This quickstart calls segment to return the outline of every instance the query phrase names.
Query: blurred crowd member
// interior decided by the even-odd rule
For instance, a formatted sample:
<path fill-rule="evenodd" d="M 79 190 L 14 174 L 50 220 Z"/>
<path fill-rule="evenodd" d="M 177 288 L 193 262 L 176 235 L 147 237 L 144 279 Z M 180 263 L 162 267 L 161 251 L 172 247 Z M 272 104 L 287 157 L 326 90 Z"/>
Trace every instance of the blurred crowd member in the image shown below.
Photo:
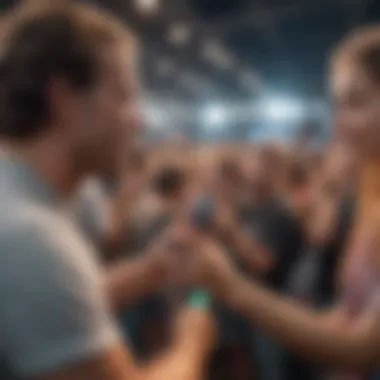
<path fill-rule="evenodd" d="M 0 61 L 2 90 L 1 115 L 1 135 L 7 142 L 7 152 L 0 162 L 0 207 L 3 217 L 0 226 L 1 263 L 0 288 L 2 310 L 1 317 L 1 379 L 36 378 L 48 380 L 65 380 L 84 379 L 101 380 L 201 378 L 204 362 L 213 345 L 215 333 L 207 307 L 183 307 L 173 327 L 173 343 L 166 353 L 144 366 L 137 364 L 117 328 L 111 308 L 117 306 L 123 293 L 133 291 L 125 286 L 125 272 L 131 267 L 122 265 L 111 275 L 98 265 L 95 252 L 65 207 L 84 178 L 91 174 L 107 173 L 116 165 L 125 146 L 131 144 L 139 128 L 139 115 L 135 97 L 136 90 L 132 38 L 118 20 L 91 7 L 70 2 L 49 3 L 34 7 L 24 5 L 5 21 Z M 174 236 L 169 234 L 155 249 L 163 252 L 171 250 Z M 184 240 L 184 236 L 178 234 L 177 239 Z"/>
<path fill-rule="evenodd" d="M 301 222 L 302 226 L 306 224 L 311 211 L 313 187 L 313 178 L 316 172 L 299 159 L 297 159 L 292 162 L 291 161 L 285 177 L 285 184 L 284 193 L 285 201 L 290 207 L 297 219 Z"/>
<path fill-rule="evenodd" d="M 100 177 L 94 177 L 86 181 L 79 191 L 74 203 L 74 213 L 80 226 L 91 241 L 96 245 L 105 261 L 111 261 L 133 248 L 133 240 L 135 235 L 134 220 L 134 213 L 135 205 L 144 189 L 146 178 L 145 158 L 142 150 L 132 148 L 127 157 L 121 156 L 119 165 L 117 165 L 113 172 L 106 173 Z"/>
<path fill-rule="evenodd" d="M 344 176 L 345 171 L 336 171 L 337 177 L 330 177 L 331 160 L 326 159 L 324 165 L 323 176 L 317 176 L 318 180 L 314 185 L 312 208 L 306 224 L 307 241 L 300 257 L 289 278 L 289 295 L 305 304 L 319 308 L 329 307 L 336 300 L 337 292 L 337 284 L 336 277 L 351 230 L 353 207 L 353 201 L 350 192 L 352 187 L 343 188 L 334 184 L 346 181 L 340 175 Z M 284 379 L 298 378 L 317 379 L 321 377 L 324 369 L 316 367 L 293 355 L 288 355 L 284 372 Z"/>
<path fill-rule="evenodd" d="M 213 182 L 212 187 L 214 194 L 219 200 L 221 202 L 237 206 L 241 201 L 244 195 L 245 181 L 244 176 L 237 160 L 232 157 L 221 157 L 217 163 L 213 171 Z"/>
<path fill-rule="evenodd" d="M 256 152 L 247 164 L 248 181 L 246 198 L 241 208 L 240 217 L 240 225 L 249 233 L 256 243 L 256 253 L 259 247 L 270 266 L 266 265 L 265 271 L 261 277 L 266 284 L 277 291 L 283 291 L 286 279 L 293 264 L 302 247 L 303 241 L 303 236 L 300 224 L 293 212 L 279 196 L 278 192 L 280 185 L 281 178 L 280 174 L 281 170 L 277 155 L 273 156 L 271 151 L 264 150 Z M 257 359 L 261 378 L 270 380 L 281 379 L 281 353 L 276 343 L 269 339 L 260 329 L 256 329 L 251 336 L 254 352 Z M 257 272 L 248 271 L 251 278 L 257 279 Z"/>
<path fill-rule="evenodd" d="M 250 241 L 246 244 L 250 237 L 241 233 L 237 218 L 238 213 L 245 194 L 246 183 L 244 174 L 239 162 L 233 155 L 225 155 L 221 154 L 209 171 L 208 201 L 213 210 L 208 217 L 213 220 L 203 227 L 223 244 L 231 257 L 237 264 L 247 263 L 257 271 L 257 257 L 249 258 L 245 256 L 248 251 L 252 256 L 252 245 Z M 239 379 L 243 380 L 252 378 L 254 369 L 251 360 L 249 327 L 244 319 L 221 304 L 215 306 L 216 316 L 220 331 L 220 339 L 217 352 L 214 357 L 214 367 L 212 371 L 212 378 Z"/>
<path fill-rule="evenodd" d="M 137 216 L 135 234 L 135 242 L 134 247 L 137 253 L 144 252 L 177 217 L 187 200 L 189 179 L 185 168 L 172 164 L 167 164 L 153 173 L 148 185 L 150 194 L 145 203 Z M 153 292 L 136 304 L 132 311 L 128 309 L 125 316 L 129 334 L 133 341 L 136 349 L 141 356 L 148 357 L 164 349 L 169 338 L 170 326 L 172 319 L 171 297 L 167 292 L 168 283 L 160 285 L 166 285 L 165 289 L 156 282 L 156 288 L 149 287 Z M 146 278 L 148 285 L 151 279 Z M 161 279 L 165 278 L 161 274 Z"/>
<path fill-rule="evenodd" d="M 333 301 L 336 293 L 336 282 L 335 278 L 348 235 L 350 231 L 351 219 L 353 208 L 352 200 L 348 198 L 340 198 L 334 199 L 325 187 L 322 187 L 319 194 L 314 199 L 313 209 L 308 224 L 306 250 L 302 254 L 290 281 L 295 296 L 298 296 L 301 300 L 309 302 L 315 305 L 327 305 Z"/>
<path fill-rule="evenodd" d="M 203 226 L 204 229 L 224 244 L 233 255 L 234 260 L 240 265 L 245 267 L 257 276 L 266 272 L 271 264 L 271 260 L 266 249 L 259 242 L 250 232 L 246 226 L 241 224 L 241 214 L 244 214 L 246 205 L 247 179 L 243 169 L 239 164 L 239 162 L 231 157 L 227 158 L 221 157 L 211 172 L 211 192 L 208 196 L 210 212 L 208 226 Z"/>
<path fill-rule="evenodd" d="M 183 166 L 172 164 L 165 164 L 160 167 L 155 169 L 147 179 L 144 191 L 141 194 L 140 202 L 137 202 L 134 218 L 135 222 L 135 235 L 134 250 L 140 251 L 146 248 L 152 240 L 160 234 L 170 223 L 176 216 L 180 214 L 187 202 L 189 194 L 190 180 L 189 171 Z"/>
<path fill-rule="evenodd" d="M 290 269 L 294 263 L 303 243 L 303 233 L 299 222 L 293 213 L 292 209 L 288 207 L 282 198 L 277 192 L 277 184 L 276 179 L 281 180 L 273 176 L 271 169 L 274 165 L 270 162 L 268 163 L 267 153 L 265 152 L 254 156 L 248 164 L 248 185 L 247 196 L 241 211 L 241 221 L 244 227 L 251 233 L 253 238 L 259 242 L 266 249 L 266 253 L 272 262 L 272 266 L 266 275 L 265 282 L 275 289 L 282 290 L 286 279 Z"/>
<path fill-rule="evenodd" d="M 157 206 L 156 213 L 159 215 L 165 215 L 166 218 L 174 218 L 184 206 L 188 199 L 189 181 L 188 174 L 184 168 L 174 165 L 167 165 L 156 172 L 151 181 L 151 187 L 152 193 L 156 196 Z"/>
<path fill-rule="evenodd" d="M 329 150 L 325 156 L 321 171 L 317 173 L 316 180 L 313 186 L 313 210 L 307 224 L 307 250 L 312 251 L 307 255 L 303 254 L 298 267 L 300 275 L 303 271 L 303 278 L 307 279 L 309 285 L 298 283 L 298 290 L 305 293 L 312 292 L 308 295 L 309 301 L 316 305 L 327 305 L 334 301 L 336 294 L 336 275 L 338 266 L 350 232 L 354 205 L 354 199 L 357 181 L 355 155 L 340 146 Z M 309 267 L 314 262 L 313 275 L 301 266 Z"/>
<path fill-rule="evenodd" d="M 278 193 L 283 191 L 282 190 L 283 179 L 286 172 L 286 155 L 281 145 L 271 144 L 267 144 L 257 149 L 255 154 L 257 158 L 253 161 L 258 161 L 265 169 L 267 171 L 268 177 L 267 181 L 271 183 L 270 187 L 272 192 L 273 191 Z"/>

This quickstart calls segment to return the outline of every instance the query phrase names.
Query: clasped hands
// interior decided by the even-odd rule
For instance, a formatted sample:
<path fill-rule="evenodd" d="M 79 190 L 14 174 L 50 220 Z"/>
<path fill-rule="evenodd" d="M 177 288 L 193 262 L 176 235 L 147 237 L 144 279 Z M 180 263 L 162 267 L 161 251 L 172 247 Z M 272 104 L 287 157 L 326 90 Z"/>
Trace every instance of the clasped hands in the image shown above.
<path fill-rule="evenodd" d="M 226 255 L 222 246 L 206 233 L 203 233 L 185 223 L 176 221 L 171 224 L 158 238 L 153 241 L 146 254 L 147 263 L 152 267 L 151 273 L 161 278 L 161 284 L 166 287 L 186 286 L 193 287 L 200 287 L 209 291 L 216 297 L 221 299 L 228 297 L 233 288 L 234 281 L 238 275 L 234 266 Z"/>

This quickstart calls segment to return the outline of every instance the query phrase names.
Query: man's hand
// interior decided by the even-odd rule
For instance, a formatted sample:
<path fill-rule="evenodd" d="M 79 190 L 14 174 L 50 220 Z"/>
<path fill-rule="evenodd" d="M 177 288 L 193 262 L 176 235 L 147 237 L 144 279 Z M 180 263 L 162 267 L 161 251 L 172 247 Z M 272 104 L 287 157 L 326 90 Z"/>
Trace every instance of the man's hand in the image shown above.
<path fill-rule="evenodd" d="M 170 227 L 169 230 L 165 232 L 150 245 L 147 250 L 136 258 L 131 260 L 123 261 L 107 267 L 105 275 L 105 284 L 111 303 L 116 310 L 128 306 L 133 302 L 147 294 L 160 290 L 169 285 L 174 285 L 183 281 L 183 276 L 179 276 L 181 266 L 181 248 L 179 244 L 173 245 L 175 235 L 175 231 Z M 180 240 L 185 244 L 185 236 Z"/>
<path fill-rule="evenodd" d="M 176 225 L 168 228 L 158 239 L 153 242 L 146 255 L 145 259 L 150 268 L 151 276 L 159 276 L 161 285 L 175 286 L 178 285 L 195 285 L 209 290 L 219 297 L 224 298 L 231 289 L 238 275 L 238 273 L 221 246 L 209 237 L 185 225 Z"/>
<path fill-rule="evenodd" d="M 178 269 L 181 265 L 181 252 L 188 243 L 185 237 L 181 239 L 176 237 L 177 232 L 174 228 L 170 227 L 165 231 L 156 239 L 151 243 L 146 252 L 144 259 L 151 278 L 156 280 L 158 287 L 168 286 L 177 282 Z"/>
<path fill-rule="evenodd" d="M 199 286 L 209 290 L 214 293 L 219 297 L 224 297 L 226 293 L 234 282 L 238 274 L 233 264 L 221 245 L 206 232 L 203 232 L 189 225 L 186 220 L 178 219 L 172 224 L 152 246 L 152 252 L 158 262 L 165 265 L 167 278 L 169 279 L 169 285 Z"/>
<path fill-rule="evenodd" d="M 229 293 L 238 277 L 238 273 L 221 246 L 208 237 L 194 233 L 192 240 L 192 245 L 191 250 L 182 256 L 182 260 L 178 268 L 178 272 L 182 279 L 189 284 L 200 286 L 211 291 L 216 296 L 222 299 L 229 296 Z"/>

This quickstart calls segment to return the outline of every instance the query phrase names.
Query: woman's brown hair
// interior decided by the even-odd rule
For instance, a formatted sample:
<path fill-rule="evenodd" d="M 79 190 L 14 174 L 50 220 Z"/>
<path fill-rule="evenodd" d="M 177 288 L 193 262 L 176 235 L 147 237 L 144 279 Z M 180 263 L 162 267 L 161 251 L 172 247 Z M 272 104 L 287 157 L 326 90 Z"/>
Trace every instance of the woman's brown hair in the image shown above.
<path fill-rule="evenodd" d="M 363 28 L 355 30 L 348 35 L 336 48 L 333 52 L 331 59 L 332 65 L 343 59 L 353 60 L 359 64 L 370 78 L 380 84 L 380 26 L 376 25 L 371 27 Z"/>
<path fill-rule="evenodd" d="M 369 232 L 373 227 L 376 233 L 375 236 L 379 236 L 378 228 L 380 221 L 378 215 L 378 198 L 380 164 L 379 162 L 370 162 L 362 169 L 362 175 L 361 186 L 358 188 L 355 211 L 354 223 L 350 238 L 347 244 L 346 254 L 342 256 L 342 261 L 341 265 L 338 269 L 338 286 L 341 285 L 350 266 L 352 261 L 359 255 L 364 253 L 354 248 L 357 241 L 368 239 L 368 237 L 362 237 L 363 230 Z M 380 85 L 380 26 L 373 26 L 356 30 L 349 34 L 338 46 L 333 53 L 331 61 L 332 65 L 338 64 L 343 60 L 352 61 L 360 67 L 376 85 Z M 380 241 L 376 241 L 377 249 L 373 249 L 372 253 L 369 255 L 370 265 L 375 268 L 379 268 L 378 248 Z"/>

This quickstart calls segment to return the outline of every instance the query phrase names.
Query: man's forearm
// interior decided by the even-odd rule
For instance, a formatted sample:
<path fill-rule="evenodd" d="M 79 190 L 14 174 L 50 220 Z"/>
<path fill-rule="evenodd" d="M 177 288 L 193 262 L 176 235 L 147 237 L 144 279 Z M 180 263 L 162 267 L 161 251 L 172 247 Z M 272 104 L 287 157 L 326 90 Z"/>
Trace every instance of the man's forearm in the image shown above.
<path fill-rule="evenodd" d="M 48 374 L 36 377 L 40 380 L 81 380 L 85 379 L 98 380 L 201 380 L 205 362 L 213 346 L 213 341 L 210 328 L 213 322 L 207 311 L 199 311 L 187 308 L 182 315 L 182 322 L 181 327 L 175 335 L 173 345 L 165 354 L 143 366 L 139 365 L 135 360 L 129 348 L 120 342 L 98 353 L 94 351 L 93 356 L 85 360 L 80 359 L 72 365 L 55 370 L 50 370 Z M 196 327 L 196 334 L 193 333 Z"/>
<path fill-rule="evenodd" d="M 133 302 L 143 296 L 159 288 L 163 279 L 161 275 L 147 258 L 143 257 L 135 259 L 128 260 L 108 266 L 105 270 L 105 285 L 112 307 L 117 310 L 124 307 L 128 306 Z"/>
<path fill-rule="evenodd" d="M 336 311 L 337 317 L 334 321 L 331 315 L 334 311 L 329 314 L 309 310 L 293 302 L 251 283 L 246 279 L 238 277 L 227 298 L 227 302 L 238 312 L 248 318 L 280 342 L 312 360 L 322 361 L 331 364 L 345 367 L 350 366 L 357 368 L 364 368 L 372 365 L 378 355 L 378 336 L 372 332 L 375 321 L 373 316 L 364 317 L 358 323 L 347 326 L 343 317 L 338 317 L 339 313 Z"/>
<path fill-rule="evenodd" d="M 155 360 L 146 368 L 141 371 L 141 375 L 139 380 L 180 380 L 184 379 L 189 380 L 201 380 L 207 355 L 208 354 L 201 351 L 197 351 L 194 347 L 183 345 L 175 345 L 161 357 Z"/>
<path fill-rule="evenodd" d="M 142 366 L 134 366 L 134 376 L 122 379 L 129 380 L 202 380 L 204 377 L 204 369 L 210 354 L 213 347 L 198 336 L 197 340 L 186 337 L 179 337 L 179 339 L 174 341 L 170 348 L 163 354 L 158 357 L 152 359 L 147 365 Z M 198 334 L 191 334 L 194 336 Z"/>
<path fill-rule="evenodd" d="M 149 364 L 142 372 L 141 380 L 201 380 L 203 377 L 203 373 L 206 362 L 213 348 L 214 339 L 210 339 L 210 329 L 214 329 L 214 321 L 210 312 L 206 310 L 200 310 L 189 308 L 183 312 L 181 318 L 183 319 L 180 329 L 174 332 L 173 343 L 167 352 Z M 211 336 L 215 333 L 211 331 Z"/>

